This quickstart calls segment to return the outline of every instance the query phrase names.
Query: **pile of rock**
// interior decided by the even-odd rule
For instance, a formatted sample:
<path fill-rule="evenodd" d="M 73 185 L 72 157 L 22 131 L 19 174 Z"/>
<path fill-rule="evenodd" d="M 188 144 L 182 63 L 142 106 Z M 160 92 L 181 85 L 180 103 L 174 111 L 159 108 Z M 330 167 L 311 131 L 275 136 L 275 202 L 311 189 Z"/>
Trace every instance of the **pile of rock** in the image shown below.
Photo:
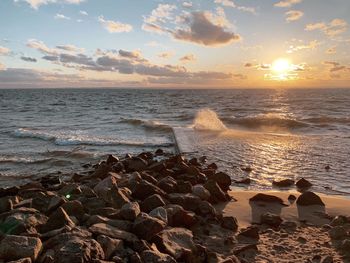
<path fill-rule="evenodd" d="M 166 156 L 159 150 L 155 153 L 144 152 L 137 156 L 128 155 L 121 159 L 112 155 L 85 173 L 71 175 L 71 179 L 62 182 L 57 176 L 46 176 L 24 186 L 0 189 L 0 261 L 11 262 L 73 263 L 78 262 L 148 262 L 240 262 L 236 256 L 232 256 L 233 248 L 238 246 L 234 233 L 238 229 L 237 220 L 232 217 L 225 217 L 214 208 L 213 204 L 230 201 L 230 197 L 227 192 L 231 184 L 231 179 L 226 173 L 218 172 L 215 164 L 205 164 L 204 158 L 187 160 L 181 156 Z"/>

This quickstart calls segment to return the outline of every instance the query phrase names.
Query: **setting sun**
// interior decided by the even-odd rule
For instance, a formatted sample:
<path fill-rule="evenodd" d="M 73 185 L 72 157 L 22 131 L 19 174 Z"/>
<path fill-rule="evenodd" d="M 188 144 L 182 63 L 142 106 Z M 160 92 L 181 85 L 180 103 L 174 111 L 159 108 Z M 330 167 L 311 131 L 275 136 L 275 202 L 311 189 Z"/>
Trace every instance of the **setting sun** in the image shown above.
<path fill-rule="evenodd" d="M 272 70 L 276 72 L 277 73 L 287 73 L 291 68 L 291 63 L 286 59 L 277 59 L 277 60 L 273 62 L 272 66 Z"/>

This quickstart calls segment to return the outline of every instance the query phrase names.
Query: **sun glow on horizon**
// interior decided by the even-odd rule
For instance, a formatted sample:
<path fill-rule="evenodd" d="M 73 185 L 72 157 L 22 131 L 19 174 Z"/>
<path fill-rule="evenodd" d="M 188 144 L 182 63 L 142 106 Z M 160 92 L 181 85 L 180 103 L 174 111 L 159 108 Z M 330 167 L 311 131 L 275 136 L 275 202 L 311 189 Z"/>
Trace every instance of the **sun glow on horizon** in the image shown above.
<path fill-rule="evenodd" d="M 298 79 L 298 74 L 295 73 L 295 65 L 293 65 L 289 59 L 283 58 L 277 58 L 272 64 L 270 68 L 271 73 L 266 75 L 268 78 L 272 80 L 281 81 L 287 81 L 294 80 Z"/>

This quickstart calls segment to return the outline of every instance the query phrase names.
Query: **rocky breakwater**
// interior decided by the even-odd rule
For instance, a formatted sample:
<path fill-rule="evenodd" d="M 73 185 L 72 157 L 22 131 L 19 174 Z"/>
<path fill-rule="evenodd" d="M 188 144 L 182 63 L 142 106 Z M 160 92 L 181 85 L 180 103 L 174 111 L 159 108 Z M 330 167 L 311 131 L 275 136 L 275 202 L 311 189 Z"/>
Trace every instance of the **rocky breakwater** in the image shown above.
<path fill-rule="evenodd" d="M 137 156 L 128 155 L 121 159 L 111 155 L 105 160 L 93 166 L 88 166 L 86 173 L 75 174 L 64 180 L 57 176 L 46 176 L 23 186 L 0 189 L 0 262 L 36 262 L 45 263 L 56 262 L 60 263 L 89 262 L 130 262 L 135 263 L 174 262 L 241 262 L 233 253 L 234 248 L 239 249 L 235 236 L 238 226 L 235 217 L 225 217 L 212 206 L 221 202 L 226 202 L 231 199 L 227 192 L 231 184 L 231 179 L 227 174 L 217 171 L 216 165 L 205 163 L 204 158 L 188 160 L 179 155 L 169 157 L 159 150 L 154 153 L 145 152 Z"/>

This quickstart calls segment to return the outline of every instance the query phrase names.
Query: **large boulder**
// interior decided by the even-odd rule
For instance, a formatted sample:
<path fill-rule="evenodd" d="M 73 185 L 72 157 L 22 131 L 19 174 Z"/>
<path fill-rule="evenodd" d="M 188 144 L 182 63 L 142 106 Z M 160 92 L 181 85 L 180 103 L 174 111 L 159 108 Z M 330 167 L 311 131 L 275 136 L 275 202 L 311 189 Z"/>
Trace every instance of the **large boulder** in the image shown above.
<path fill-rule="evenodd" d="M 296 182 L 296 186 L 300 189 L 303 189 L 310 188 L 312 185 L 309 181 L 303 178 L 302 178 Z"/>
<path fill-rule="evenodd" d="M 179 205 L 183 207 L 184 209 L 192 211 L 196 211 L 198 207 L 201 202 L 201 200 L 199 197 L 192 194 L 173 193 L 168 195 L 168 200 L 169 198 L 170 203 Z"/>
<path fill-rule="evenodd" d="M 249 201 L 254 202 L 261 201 L 259 202 L 276 203 L 283 205 L 284 205 L 284 203 L 282 199 L 276 196 L 260 193 L 256 194 L 256 195 L 249 199 Z"/>
<path fill-rule="evenodd" d="M 157 235 L 155 239 L 155 243 L 158 249 L 162 252 L 170 255 L 178 261 L 182 261 L 193 254 L 196 250 L 195 244 L 193 240 L 193 235 L 191 231 L 187 229 L 183 228 L 170 228 L 163 231 Z"/>
<path fill-rule="evenodd" d="M 325 205 L 319 196 L 312 192 L 305 192 L 298 197 L 297 202 L 296 200 L 297 205 L 303 206 L 316 205 L 325 206 Z"/>
<path fill-rule="evenodd" d="M 71 228 L 72 228 L 76 225 L 75 224 L 66 212 L 62 207 L 59 207 L 56 211 L 51 214 L 46 224 L 41 227 L 41 232 L 43 233 L 47 232 L 67 226 Z"/>
<path fill-rule="evenodd" d="M 229 190 L 231 183 L 232 183 L 231 178 L 230 176 L 225 173 L 221 172 L 219 172 L 211 176 L 208 176 L 208 178 L 215 181 L 220 187 L 223 191 L 225 191 Z"/>
<path fill-rule="evenodd" d="M 0 258 L 6 261 L 17 260 L 23 258 L 29 257 L 32 261 L 36 261 L 42 249 L 42 241 L 38 238 L 22 236 L 7 235 L 0 241 Z"/>
<path fill-rule="evenodd" d="M 136 185 L 135 189 L 133 190 L 132 195 L 133 197 L 139 199 L 139 200 L 143 200 L 152 195 L 157 194 L 163 196 L 165 196 L 165 192 L 162 190 L 157 186 L 144 180 L 143 181 Z"/>
<path fill-rule="evenodd" d="M 225 202 L 230 200 L 228 195 L 223 192 L 219 185 L 213 180 L 208 180 L 204 185 L 205 188 L 209 191 L 211 196 L 210 195 L 209 202 L 213 203 L 224 202 Z"/>
<path fill-rule="evenodd" d="M 165 202 L 161 196 L 157 194 L 153 194 L 155 195 L 152 195 L 147 198 L 140 204 L 141 208 L 142 211 L 148 213 L 152 210 L 158 207 L 166 205 L 165 204 Z"/>
<path fill-rule="evenodd" d="M 133 233 L 139 237 L 140 238 L 145 240 L 149 240 L 151 239 L 157 234 L 165 228 L 166 224 L 164 221 L 154 217 L 150 216 L 149 215 L 145 213 L 141 213 L 137 218 L 134 223 L 133 228 Z"/>

